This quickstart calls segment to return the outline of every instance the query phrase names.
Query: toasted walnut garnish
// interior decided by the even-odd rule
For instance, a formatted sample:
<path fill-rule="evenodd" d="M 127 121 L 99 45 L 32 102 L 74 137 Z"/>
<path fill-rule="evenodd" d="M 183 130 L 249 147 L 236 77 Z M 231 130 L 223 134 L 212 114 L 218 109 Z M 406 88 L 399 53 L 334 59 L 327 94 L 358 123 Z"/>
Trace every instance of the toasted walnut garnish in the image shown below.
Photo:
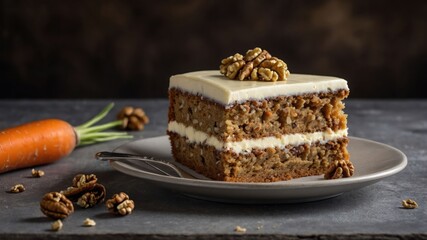
<path fill-rule="evenodd" d="M 403 200 L 402 203 L 402 207 L 406 209 L 414 209 L 418 207 L 418 205 L 414 200 L 410 199 L 405 199 L 407 200 Z"/>
<path fill-rule="evenodd" d="M 87 218 L 83 221 L 83 226 L 88 227 L 92 227 L 96 225 L 96 223 L 93 219 Z"/>
<path fill-rule="evenodd" d="M 290 73 L 285 62 L 275 57 L 272 57 L 268 51 L 262 49 L 257 47 L 246 52 L 245 57 L 237 53 L 234 55 L 224 59 L 221 62 L 220 68 L 220 72 L 230 79 L 247 80 L 272 81 L 279 81 L 283 80 L 286 81 Z"/>
<path fill-rule="evenodd" d="M 245 65 L 245 61 L 243 60 L 243 56 L 240 54 L 237 53 L 233 56 L 229 56 L 229 57 L 222 60 L 221 63 L 220 68 L 220 72 L 226 76 L 231 79 L 234 79 L 237 75 L 242 67 Z"/>
<path fill-rule="evenodd" d="M 51 229 L 54 231 L 58 231 L 62 229 L 63 225 L 62 221 L 59 219 L 55 221 L 51 224 Z"/>
<path fill-rule="evenodd" d="M 128 106 L 122 109 L 117 116 L 117 119 L 122 120 L 122 126 L 120 126 L 124 129 L 133 130 L 143 130 L 145 125 L 149 123 L 149 119 L 148 117 L 142 108 L 136 108 Z"/>
<path fill-rule="evenodd" d="M 350 177 L 354 174 L 354 168 L 353 164 L 349 161 L 343 160 L 336 160 L 331 164 L 329 168 L 324 175 L 325 180 L 326 179 L 334 179 Z"/>
<path fill-rule="evenodd" d="M 51 192 L 46 194 L 45 194 L 40 203 L 40 206 L 41 210 L 45 215 L 54 219 L 63 219 L 67 217 L 74 212 L 74 208 L 72 202 L 69 200 L 62 194 L 58 192 Z"/>
<path fill-rule="evenodd" d="M 9 192 L 12 193 L 20 193 L 25 191 L 25 188 L 23 184 L 17 184 L 11 187 Z"/>
<path fill-rule="evenodd" d="M 41 170 L 32 169 L 32 170 L 31 172 L 33 177 L 37 177 L 37 178 L 41 177 L 45 175 L 45 172 Z"/>
<path fill-rule="evenodd" d="M 92 174 L 79 174 L 74 177 L 72 186 L 61 192 L 63 194 L 72 201 L 75 201 L 80 207 L 87 208 L 92 207 L 104 201 L 106 195 L 106 191 L 105 187 L 101 184 L 97 183 L 97 179 L 96 175 Z"/>
<path fill-rule="evenodd" d="M 118 214 L 123 216 L 126 215 L 131 214 L 134 208 L 134 204 L 133 200 L 130 200 L 128 195 L 123 192 L 118 193 L 120 194 L 114 194 L 112 198 L 106 201 L 106 206 L 109 211 L 115 214 Z"/>

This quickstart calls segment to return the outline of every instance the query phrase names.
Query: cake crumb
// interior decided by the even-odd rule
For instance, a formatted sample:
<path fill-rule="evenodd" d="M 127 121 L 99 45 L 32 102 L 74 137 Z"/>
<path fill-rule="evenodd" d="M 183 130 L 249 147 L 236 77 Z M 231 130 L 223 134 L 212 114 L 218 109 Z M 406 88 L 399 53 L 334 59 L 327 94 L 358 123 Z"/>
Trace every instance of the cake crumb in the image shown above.
<path fill-rule="evenodd" d="M 244 233 L 248 230 L 245 228 L 240 226 L 236 226 L 234 230 L 236 232 L 240 233 Z"/>

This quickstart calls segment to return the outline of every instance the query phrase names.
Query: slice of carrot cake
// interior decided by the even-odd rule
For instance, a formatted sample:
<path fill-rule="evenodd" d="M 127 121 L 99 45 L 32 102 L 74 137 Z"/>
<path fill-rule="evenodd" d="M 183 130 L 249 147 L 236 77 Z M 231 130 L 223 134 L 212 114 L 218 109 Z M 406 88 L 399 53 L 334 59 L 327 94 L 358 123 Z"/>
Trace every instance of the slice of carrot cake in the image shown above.
<path fill-rule="evenodd" d="M 295 74 L 290 75 L 284 62 L 274 57 L 276 67 L 266 67 L 274 74 L 263 74 L 263 61 L 274 58 L 269 55 L 263 59 L 247 58 L 237 54 L 222 61 L 221 70 L 201 71 L 171 76 L 169 90 L 169 120 L 167 133 L 170 137 L 172 152 L 175 160 L 212 179 L 235 182 L 271 182 L 327 173 L 328 178 L 346 177 L 351 176 L 353 170 L 347 149 L 347 121 L 342 100 L 348 96 L 349 89 L 345 80 L 335 77 Z M 242 59 L 244 63 L 233 72 L 229 68 Z M 244 71 L 249 72 L 245 77 L 241 76 Z M 252 67 L 246 68 L 247 64 L 252 64 Z M 341 166 L 341 171 L 334 171 Z M 233 73 L 227 75 L 228 70 Z"/>

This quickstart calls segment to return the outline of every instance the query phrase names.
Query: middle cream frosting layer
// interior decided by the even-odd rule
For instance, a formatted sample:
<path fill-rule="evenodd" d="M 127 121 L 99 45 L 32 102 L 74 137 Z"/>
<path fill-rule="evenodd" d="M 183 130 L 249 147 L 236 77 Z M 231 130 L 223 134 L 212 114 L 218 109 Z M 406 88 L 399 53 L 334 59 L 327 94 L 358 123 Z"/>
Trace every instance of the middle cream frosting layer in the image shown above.
<path fill-rule="evenodd" d="M 256 139 L 247 139 L 235 142 L 226 142 L 218 140 L 217 138 L 195 129 L 191 126 L 186 126 L 183 124 L 172 120 L 168 125 L 168 131 L 176 133 L 183 137 L 187 138 L 189 142 L 193 143 L 204 144 L 215 147 L 218 150 L 230 150 L 236 153 L 246 153 L 255 148 L 266 149 L 264 148 L 273 147 L 283 148 L 289 145 L 293 145 L 310 144 L 318 142 L 322 144 L 332 140 L 336 140 L 340 138 L 346 137 L 348 133 L 347 129 L 339 130 L 335 132 L 331 131 L 317 132 L 311 133 L 282 135 L 280 138 L 274 137 L 267 137 Z"/>

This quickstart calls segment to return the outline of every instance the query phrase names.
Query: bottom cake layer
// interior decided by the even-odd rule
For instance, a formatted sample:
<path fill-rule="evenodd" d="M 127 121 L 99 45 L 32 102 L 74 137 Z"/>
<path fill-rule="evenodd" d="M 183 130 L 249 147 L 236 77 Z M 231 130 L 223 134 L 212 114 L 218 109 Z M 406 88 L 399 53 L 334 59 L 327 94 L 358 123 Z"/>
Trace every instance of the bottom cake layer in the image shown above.
<path fill-rule="evenodd" d="M 228 150 L 220 151 L 211 146 L 195 143 L 191 143 L 185 138 L 173 132 L 168 132 L 172 144 L 172 153 L 176 161 L 177 161 L 212 179 L 217 180 L 233 182 L 272 182 L 308 176 L 324 174 L 329 167 L 331 163 L 337 160 L 344 160 L 349 161 L 349 155 L 347 150 L 348 138 L 346 137 L 324 143 L 305 144 L 297 146 L 289 145 L 284 148 L 253 149 L 251 152 L 238 154 Z"/>

